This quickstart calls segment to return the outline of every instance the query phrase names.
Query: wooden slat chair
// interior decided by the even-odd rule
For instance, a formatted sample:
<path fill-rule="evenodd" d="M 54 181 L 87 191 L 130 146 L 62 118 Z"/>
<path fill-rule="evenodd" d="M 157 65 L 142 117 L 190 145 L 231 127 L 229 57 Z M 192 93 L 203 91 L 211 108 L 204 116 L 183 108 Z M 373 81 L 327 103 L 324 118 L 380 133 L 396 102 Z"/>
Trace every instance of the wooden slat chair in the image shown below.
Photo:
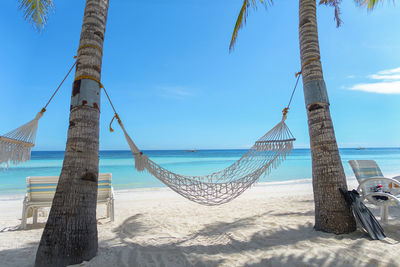
<path fill-rule="evenodd" d="M 381 220 L 386 223 L 388 219 L 388 207 L 394 205 L 400 206 L 400 176 L 389 178 L 384 177 L 377 163 L 373 160 L 350 160 L 349 163 L 359 183 L 357 190 L 360 193 L 362 202 L 366 199 L 367 201 L 375 205 L 381 207 Z"/>
<path fill-rule="evenodd" d="M 26 178 L 27 188 L 27 192 L 23 203 L 22 220 L 21 225 L 22 229 L 26 229 L 27 219 L 28 217 L 33 216 L 33 224 L 37 223 L 38 209 L 44 207 L 51 207 L 58 182 L 59 176 L 34 176 Z M 97 204 L 106 204 L 107 208 L 107 218 L 114 222 L 114 195 L 111 181 L 112 175 L 111 173 L 99 174 L 98 181 L 98 191 Z"/>

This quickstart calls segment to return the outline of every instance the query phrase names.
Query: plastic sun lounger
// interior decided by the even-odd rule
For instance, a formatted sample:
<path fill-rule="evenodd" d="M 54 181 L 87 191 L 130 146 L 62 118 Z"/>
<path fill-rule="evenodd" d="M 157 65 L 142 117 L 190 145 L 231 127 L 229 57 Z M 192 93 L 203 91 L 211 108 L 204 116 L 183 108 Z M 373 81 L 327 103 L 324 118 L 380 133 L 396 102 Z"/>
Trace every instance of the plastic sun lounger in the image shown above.
<path fill-rule="evenodd" d="M 388 206 L 396 206 L 400 207 L 400 176 L 389 178 L 384 177 L 377 163 L 373 160 L 350 160 L 349 163 L 359 183 L 357 190 L 360 193 L 362 201 L 366 200 L 372 204 L 381 207 L 381 222 L 388 222 Z"/>
<path fill-rule="evenodd" d="M 27 192 L 23 202 L 23 206 L 21 228 L 26 230 L 27 224 L 27 218 L 33 215 L 33 224 L 37 223 L 38 209 L 45 207 L 51 207 L 55 193 L 59 177 L 57 176 L 34 176 L 26 178 L 27 188 Z M 99 174 L 98 181 L 98 189 L 97 204 L 105 204 L 107 207 L 107 218 L 114 222 L 114 195 L 111 182 L 112 174 L 110 173 Z"/>

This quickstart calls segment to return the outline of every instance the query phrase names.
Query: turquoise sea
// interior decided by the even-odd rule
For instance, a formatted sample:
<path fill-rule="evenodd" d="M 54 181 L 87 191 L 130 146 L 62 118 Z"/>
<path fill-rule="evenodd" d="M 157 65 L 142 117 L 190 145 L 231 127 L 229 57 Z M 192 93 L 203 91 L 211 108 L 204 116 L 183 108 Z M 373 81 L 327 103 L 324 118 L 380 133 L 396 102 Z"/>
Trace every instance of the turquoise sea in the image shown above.
<path fill-rule="evenodd" d="M 247 150 L 199 150 L 192 152 L 177 150 L 154 150 L 150 151 L 144 151 L 152 160 L 166 168 L 175 172 L 188 175 L 202 175 L 217 171 L 230 165 L 244 154 Z M 0 172 L 0 195 L 10 195 L 23 194 L 26 189 L 25 177 L 30 176 L 55 176 L 60 174 L 64 153 L 60 151 L 33 151 L 31 160 L 20 165 L 11 167 L 7 170 Z M 113 176 L 113 186 L 115 190 L 136 188 L 165 187 L 162 183 L 148 173 L 138 173 L 134 167 L 134 161 L 130 151 L 100 151 L 100 172 L 110 172 Z M 347 178 L 355 177 L 346 161 L 353 159 L 372 159 L 376 160 L 385 176 L 389 177 L 400 174 L 400 148 L 368 148 L 360 150 L 350 148 L 340 149 L 340 151 Z M 282 163 L 278 169 L 272 171 L 269 176 L 260 178 L 260 182 L 270 182 L 311 179 L 311 157 L 309 149 L 294 149 L 288 158 Z"/>

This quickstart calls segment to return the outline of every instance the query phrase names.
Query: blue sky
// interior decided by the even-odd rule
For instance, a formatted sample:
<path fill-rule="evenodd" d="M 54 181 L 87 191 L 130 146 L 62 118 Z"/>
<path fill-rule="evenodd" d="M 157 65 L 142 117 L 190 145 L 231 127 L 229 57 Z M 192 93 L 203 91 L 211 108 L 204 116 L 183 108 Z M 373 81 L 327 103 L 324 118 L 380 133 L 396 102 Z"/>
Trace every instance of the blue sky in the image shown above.
<path fill-rule="evenodd" d="M 263 7 L 251 12 L 246 25 L 240 33 L 234 52 L 228 53 L 229 41 L 242 0 L 194 0 L 190 1 L 176 0 L 111 0 L 105 39 L 102 79 L 128 131 L 141 149 L 179 149 L 246 148 L 281 120 L 281 111 L 287 104 L 295 81 L 294 74 L 300 67 L 298 37 L 298 1 L 277 0 L 267 11 Z M 400 8 L 388 2 L 371 12 L 356 7 L 352 1 L 343 1 L 342 9 L 343 26 L 337 29 L 333 20 L 333 9 L 323 6 L 318 7 L 319 36 L 323 69 L 331 104 L 331 111 L 339 147 L 400 147 L 400 30 Z M 51 14 L 46 29 L 40 34 L 24 21 L 15 1 L 5 1 L 0 12 L 0 33 L 3 38 L 0 44 L 0 77 L 2 105 L 0 105 L 0 134 L 4 134 L 32 119 L 46 102 L 71 65 L 78 46 L 84 6 L 81 0 L 55 0 L 55 13 Z M 36 150 L 63 150 L 65 146 L 73 75 L 70 76 L 39 123 Z M 295 95 L 287 122 L 297 140 L 295 147 L 309 147 L 309 141 L 303 93 L 300 85 Z M 113 114 L 103 94 L 101 108 L 100 149 L 129 149 L 116 123 L 114 133 L 109 133 L 108 126 Z"/>

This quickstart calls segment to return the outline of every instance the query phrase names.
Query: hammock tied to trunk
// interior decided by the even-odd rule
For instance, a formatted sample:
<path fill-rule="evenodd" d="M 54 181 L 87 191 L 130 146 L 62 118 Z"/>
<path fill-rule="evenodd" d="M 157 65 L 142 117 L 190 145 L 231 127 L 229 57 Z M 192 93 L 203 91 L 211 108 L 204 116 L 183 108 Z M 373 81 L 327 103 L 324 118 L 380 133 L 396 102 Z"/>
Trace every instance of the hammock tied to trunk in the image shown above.
<path fill-rule="evenodd" d="M 2 136 L 0 134 L 0 171 L 3 169 L 7 169 L 11 163 L 15 165 L 30 160 L 31 156 L 31 149 L 35 144 L 36 134 L 38 126 L 38 122 L 45 112 L 47 107 L 66 79 L 76 64 L 77 59 L 66 75 L 44 107 L 42 109 L 35 117 L 34 119 L 23 125 Z"/>
<path fill-rule="evenodd" d="M 240 195 L 258 180 L 261 175 L 268 175 L 272 169 L 277 168 L 280 164 L 292 150 L 295 139 L 285 123 L 290 105 L 301 75 L 305 66 L 311 62 L 319 59 L 319 57 L 309 59 L 303 63 L 300 71 L 295 74 L 297 78 L 287 107 L 282 110 L 283 114 L 282 119 L 277 125 L 256 141 L 252 147 L 238 160 L 225 169 L 203 176 L 191 176 L 178 174 L 168 170 L 153 161 L 140 151 L 127 132 L 104 86 L 98 81 L 101 87 L 104 91 L 115 114 L 110 124 L 110 131 L 113 132 L 111 126 L 114 119 L 118 121 L 135 160 L 135 168 L 139 171 L 147 171 L 173 190 L 188 199 L 203 205 L 213 206 L 229 202 Z"/>

